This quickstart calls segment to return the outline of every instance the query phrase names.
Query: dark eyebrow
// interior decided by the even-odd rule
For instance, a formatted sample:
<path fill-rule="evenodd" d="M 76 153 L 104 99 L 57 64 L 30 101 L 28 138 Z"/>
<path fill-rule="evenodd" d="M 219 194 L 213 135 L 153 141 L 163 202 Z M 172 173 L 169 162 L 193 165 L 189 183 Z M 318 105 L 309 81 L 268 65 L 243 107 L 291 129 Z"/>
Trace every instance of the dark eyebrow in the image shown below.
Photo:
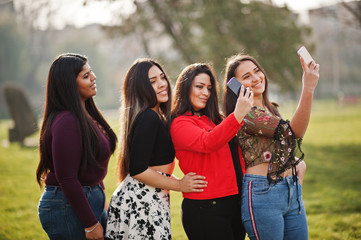
<path fill-rule="evenodd" d="M 91 68 L 89 71 L 85 72 L 82 76 L 83 77 L 91 72 Z"/>
<path fill-rule="evenodd" d="M 241 76 L 242 78 L 246 75 L 250 73 L 248 72 L 246 73 Z M 253 70 L 254 71 L 260 68 L 256 66 Z"/>
<path fill-rule="evenodd" d="M 246 75 L 250 73 L 248 72 L 244 74 L 240 77 L 242 78 Z"/>
<path fill-rule="evenodd" d="M 201 82 L 194 82 L 194 84 L 199 84 L 205 86 L 206 86 L 206 84 Z M 212 85 L 208 85 L 211 87 L 212 87 Z"/>
<path fill-rule="evenodd" d="M 152 76 L 154 77 L 150 77 L 149 80 L 156 78 L 158 77 L 156 76 Z M 162 72 L 160 75 L 162 77 L 166 75 Z"/>
<path fill-rule="evenodd" d="M 205 83 L 199 82 L 195 82 L 195 84 L 207 85 Z"/>

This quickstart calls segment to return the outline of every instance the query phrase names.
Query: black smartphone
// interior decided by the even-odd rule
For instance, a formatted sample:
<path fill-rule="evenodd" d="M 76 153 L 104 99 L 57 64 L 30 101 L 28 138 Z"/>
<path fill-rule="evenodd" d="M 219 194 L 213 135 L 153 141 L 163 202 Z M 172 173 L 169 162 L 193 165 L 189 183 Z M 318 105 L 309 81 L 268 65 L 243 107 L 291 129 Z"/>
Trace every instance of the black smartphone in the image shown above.
<path fill-rule="evenodd" d="M 234 94 L 236 94 L 237 98 L 239 95 L 240 89 L 242 85 L 235 77 L 232 77 L 227 83 L 228 88 L 232 90 Z M 243 95 L 245 94 L 246 90 L 245 88 Z"/>

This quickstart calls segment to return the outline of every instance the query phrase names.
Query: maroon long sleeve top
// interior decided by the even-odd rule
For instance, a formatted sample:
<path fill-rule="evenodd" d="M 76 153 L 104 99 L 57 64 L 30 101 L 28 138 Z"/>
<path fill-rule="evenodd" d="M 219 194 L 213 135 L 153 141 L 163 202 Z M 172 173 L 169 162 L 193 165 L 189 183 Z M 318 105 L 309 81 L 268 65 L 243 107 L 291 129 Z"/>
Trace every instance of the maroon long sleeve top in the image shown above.
<path fill-rule="evenodd" d="M 82 186 L 95 186 L 99 184 L 104 188 L 103 181 L 107 173 L 107 167 L 111 153 L 111 147 L 110 142 L 106 135 L 99 129 L 99 136 L 100 150 L 97 156 L 101 168 L 93 166 L 88 166 L 85 173 L 81 173 L 80 169 L 81 163 L 82 142 L 80 124 L 76 117 L 70 111 L 63 111 L 57 115 L 52 124 L 47 139 L 46 145 L 51 153 L 53 165 L 45 180 L 45 185 L 60 186 L 63 191 L 66 198 L 78 216 L 85 228 L 97 224 L 97 220 L 91 208 L 83 191 Z"/>

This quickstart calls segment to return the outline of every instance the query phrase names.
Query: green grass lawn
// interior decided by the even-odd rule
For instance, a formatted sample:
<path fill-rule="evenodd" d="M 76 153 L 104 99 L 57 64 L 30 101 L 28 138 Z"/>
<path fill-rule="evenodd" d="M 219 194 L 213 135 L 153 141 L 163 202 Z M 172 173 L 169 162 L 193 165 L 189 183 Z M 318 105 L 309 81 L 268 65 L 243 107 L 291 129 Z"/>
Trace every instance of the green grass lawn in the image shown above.
<path fill-rule="evenodd" d="M 305 153 L 305 160 L 307 164 L 307 171 L 303 186 L 303 198 L 306 207 L 310 239 L 361 239 L 361 120 L 361 105 L 342 106 L 329 102 L 317 102 L 314 106 L 310 124 L 302 145 Z M 39 158 L 37 147 L 29 147 L 23 148 L 15 143 L 6 146 L 7 132 L 9 121 L 0 121 L 0 240 L 7 239 L 48 239 L 41 227 L 37 213 L 37 205 L 42 192 L 36 183 L 35 172 Z M 180 206 L 182 198 L 181 193 L 171 192 L 171 203 L 173 239 L 178 240 L 186 239 L 180 220 Z M 116 186 L 116 181 L 114 176 L 116 157 L 112 156 L 110 162 L 108 175 L 105 180 L 106 190 L 108 201 Z M 291 105 L 281 110 L 286 117 L 291 115 L 296 105 Z M 116 118 L 112 123 L 116 131 L 118 126 Z M 179 177 L 183 176 L 177 167 L 175 174 Z M 31 137 L 37 141 L 38 133 Z"/>

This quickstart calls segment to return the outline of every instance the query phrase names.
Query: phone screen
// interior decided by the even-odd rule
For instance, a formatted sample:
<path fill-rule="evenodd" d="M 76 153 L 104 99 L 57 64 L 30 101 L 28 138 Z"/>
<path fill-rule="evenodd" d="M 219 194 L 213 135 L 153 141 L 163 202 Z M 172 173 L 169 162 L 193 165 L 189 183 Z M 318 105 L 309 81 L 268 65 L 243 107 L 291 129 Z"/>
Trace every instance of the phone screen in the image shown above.
<path fill-rule="evenodd" d="M 242 85 L 235 77 L 232 77 L 227 83 L 227 85 L 233 92 L 237 97 L 239 94 L 239 92 Z"/>

